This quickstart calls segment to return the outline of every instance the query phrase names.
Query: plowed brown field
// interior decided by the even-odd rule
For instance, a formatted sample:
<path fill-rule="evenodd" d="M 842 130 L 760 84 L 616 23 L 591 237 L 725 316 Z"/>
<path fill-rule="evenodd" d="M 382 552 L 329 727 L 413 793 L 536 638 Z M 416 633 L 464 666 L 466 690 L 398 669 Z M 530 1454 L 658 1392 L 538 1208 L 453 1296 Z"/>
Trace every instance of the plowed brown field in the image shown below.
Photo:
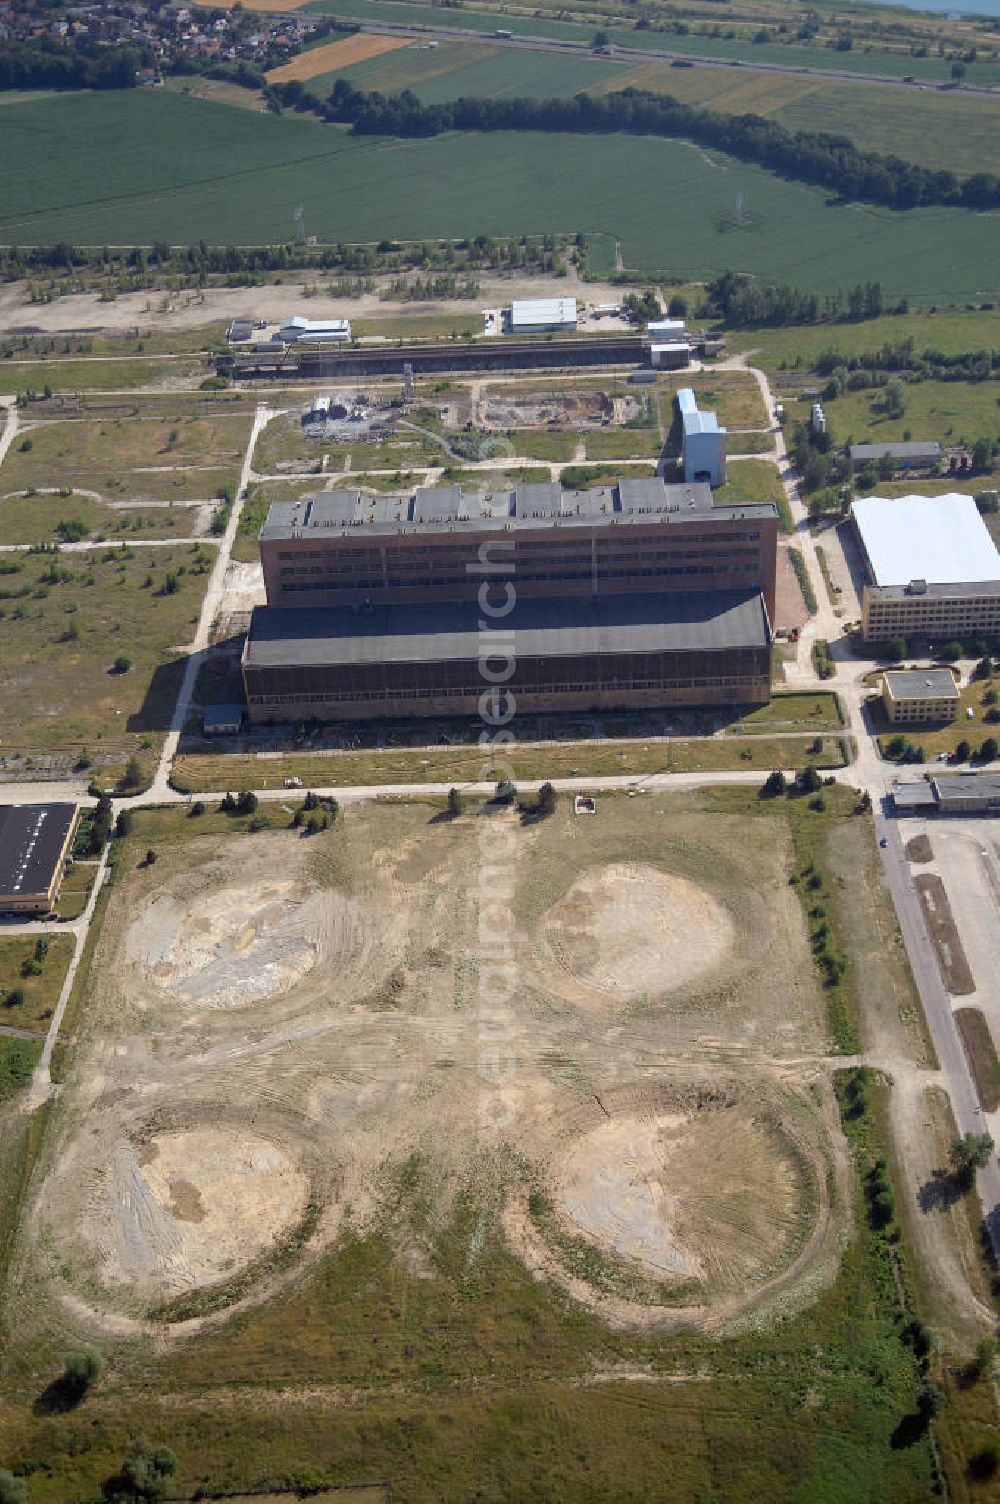
<path fill-rule="evenodd" d="M 306 51 L 285 64 L 271 70 L 266 76 L 268 83 L 304 81 L 385 53 L 412 45 L 412 38 L 366 34 L 359 34 Z"/>

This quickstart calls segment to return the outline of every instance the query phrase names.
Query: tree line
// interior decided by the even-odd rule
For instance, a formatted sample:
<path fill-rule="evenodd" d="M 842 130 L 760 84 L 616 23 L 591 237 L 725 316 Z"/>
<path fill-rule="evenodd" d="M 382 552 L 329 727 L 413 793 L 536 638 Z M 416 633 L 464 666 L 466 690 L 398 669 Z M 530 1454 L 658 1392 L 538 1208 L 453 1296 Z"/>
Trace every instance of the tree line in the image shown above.
<path fill-rule="evenodd" d="M 1000 178 L 985 172 L 961 180 L 951 171 L 934 171 L 892 156 L 859 149 L 849 138 L 825 133 L 790 131 L 775 121 L 750 114 L 735 116 L 684 104 L 670 96 L 629 88 L 603 96 L 583 94 L 558 99 L 474 98 L 424 105 L 408 90 L 391 96 L 359 90 L 341 77 L 325 101 L 297 81 L 271 86 L 267 93 L 273 105 L 316 113 L 331 121 L 350 124 L 356 134 L 427 138 L 448 131 L 528 131 L 593 134 L 621 133 L 685 138 L 790 177 L 831 189 L 846 199 L 872 202 L 899 209 L 930 205 L 982 208 L 1000 207 Z"/>
<path fill-rule="evenodd" d="M 126 46 L 99 48 L 93 43 L 79 42 L 68 44 L 47 37 L 26 42 L 11 40 L 0 42 L 0 90 L 48 89 L 57 91 L 86 89 L 105 90 L 132 88 L 136 83 L 136 70 L 152 65 L 153 54 L 138 47 Z"/>
<path fill-rule="evenodd" d="M 886 311 L 880 282 L 858 284 L 846 291 L 821 295 L 782 284 L 759 283 L 745 274 L 728 270 L 706 284 L 706 311 L 732 327 L 763 325 L 777 326 L 840 320 L 857 321 L 879 317 Z"/>

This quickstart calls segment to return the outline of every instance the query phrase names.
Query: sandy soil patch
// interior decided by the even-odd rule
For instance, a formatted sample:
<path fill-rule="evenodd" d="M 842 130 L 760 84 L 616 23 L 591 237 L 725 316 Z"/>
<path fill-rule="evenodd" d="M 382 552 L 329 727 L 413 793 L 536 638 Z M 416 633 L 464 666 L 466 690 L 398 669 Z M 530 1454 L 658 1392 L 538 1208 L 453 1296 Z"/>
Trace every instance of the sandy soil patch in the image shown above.
<path fill-rule="evenodd" d="M 363 33 L 307 50 L 289 62 L 271 70 L 266 76 L 268 82 L 304 81 L 392 51 L 411 46 L 413 38 Z"/>
<path fill-rule="evenodd" d="M 214 1008 L 236 1007 L 284 992 L 316 965 L 322 934 L 335 906 L 299 883 L 274 882 L 254 888 L 229 887 L 199 896 L 193 903 L 168 891 L 156 897 L 131 924 L 126 940 L 126 956 L 160 988 L 185 1003 Z M 355 937 L 341 934 L 350 946 Z"/>
<path fill-rule="evenodd" d="M 695 883 L 642 863 L 616 863 L 582 874 L 544 919 L 543 934 L 553 954 L 577 982 L 622 1000 L 669 992 L 717 969 L 731 948 L 735 929 L 724 907 Z"/>
<path fill-rule="evenodd" d="M 166 1297 L 226 1279 L 269 1250 L 302 1215 L 308 1196 L 308 1180 L 280 1147 L 261 1137 L 232 1128 L 216 1127 L 160 1134 L 139 1146 L 124 1140 L 116 1147 L 105 1183 L 106 1232 L 100 1252 L 102 1276 L 108 1284 L 127 1283 L 131 1288 Z"/>
<path fill-rule="evenodd" d="M 383 301 L 379 294 L 392 278 L 379 278 L 375 290 L 354 299 L 315 293 L 312 271 L 281 283 L 242 288 L 123 293 L 112 303 L 102 302 L 98 293 L 71 294 L 47 304 L 30 303 L 27 282 L 0 285 L 0 331 L 32 329 L 42 333 L 106 330 L 116 332 L 138 329 L 201 329 L 215 322 L 243 317 L 279 320 L 302 310 L 301 296 L 309 283 L 308 311 L 312 318 L 398 319 L 426 314 L 469 316 L 469 300 L 400 303 Z M 621 289 L 609 283 L 583 283 L 572 265 L 566 278 L 554 284 L 553 278 L 526 272 L 507 275 L 478 274 L 483 308 L 509 302 L 514 298 L 576 296 L 588 302 L 620 301 Z M 192 385 L 188 376 L 174 385 Z"/>
<path fill-rule="evenodd" d="M 707 1295 L 750 1288 L 778 1270 L 797 1240 L 806 1187 L 802 1169 L 771 1111 L 736 1100 L 702 1103 L 683 1112 L 654 1110 L 638 1115 L 614 1115 L 572 1146 L 557 1174 L 559 1206 L 581 1232 L 611 1252 L 642 1263 L 660 1279 L 697 1280 Z"/>
<path fill-rule="evenodd" d="M 820 1129 L 801 1099 L 766 1078 L 751 1090 L 734 1082 L 635 1087 L 603 1095 L 593 1108 L 579 1111 L 566 1127 L 566 1142 L 550 1163 L 543 1178 L 554 1221 L 540 1221 L 527 1198 L 514 1196 L 505 1208 L 504 1226 L 513 1248 L 538 1277 L 554 1281 L 583 1304 L 620 1326 L 644 1327 L 722 1324 L 767 1295 L 788 1297 L 803 1276 L 816 1277 L 825 1245 L 833 1252 Z"/>

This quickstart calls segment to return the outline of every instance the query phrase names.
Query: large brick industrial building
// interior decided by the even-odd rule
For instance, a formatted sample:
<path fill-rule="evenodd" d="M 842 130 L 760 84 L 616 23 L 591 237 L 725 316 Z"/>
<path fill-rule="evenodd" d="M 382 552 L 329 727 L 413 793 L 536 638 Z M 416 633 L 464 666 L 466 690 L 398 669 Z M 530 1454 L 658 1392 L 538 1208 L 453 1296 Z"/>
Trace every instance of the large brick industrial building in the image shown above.
<path fill-rule="evenodd" d="M 355 491 L 327 492 L 271 507 L 260 541 L 268 607 L 255 609 L 242 664 L 250 720 L 341 719 L 475 713 L 488 682 L 482 671 L 484 626 L 510 634 L 511 673 L 505 683 L 522 709 L 535 711 L 619 706 L 760 703 L 768 698 L 778 519 L 772 504 L 715 505 L 708 485 L 670 486 L 650 478 L 575 493 L 547 483 L 472 494 L 455 487 L 426 488 L 406 497 L 366 497 Z M 504 601 L 508 581 L 514 594 L 507 619 L 481 623 L 480 591 L 485 579 Z"/>

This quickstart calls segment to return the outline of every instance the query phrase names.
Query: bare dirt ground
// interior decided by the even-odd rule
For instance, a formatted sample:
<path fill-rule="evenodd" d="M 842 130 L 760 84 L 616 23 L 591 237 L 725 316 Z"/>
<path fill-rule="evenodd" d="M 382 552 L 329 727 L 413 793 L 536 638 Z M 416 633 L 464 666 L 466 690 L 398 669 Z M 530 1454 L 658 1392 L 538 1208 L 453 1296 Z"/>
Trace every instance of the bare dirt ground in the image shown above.
<path fill-rule="evenodd" d="M 912 838 L 905 846 L 905 854 L 908 860 L 913 863 L 925 863 L 933 860 L 934 854 L 929 837 L 925 833 Z"/>
<path fill-rule="evenodd" d="M 471 311 L 503 304 L 514 298 L 553 297 L 553 279 L 545 276 L 479 276 L 481 295 L 475 303 L 467 299 L 401 303 L 381 300 L 377 291 L 357 298 L 337 298 L 324 294 L 314 278 L 292 274 L 282 283 L 254 287 L 166 293 L 157 291 L 121 294 L 113 303 L 102 302 L 98 294 L 73 294 L 47 304 L 30 304 L 25 282 L 0 285 L 0 334 L 28 328 L 46 333 L 82 331 L 119 333 L 134 329 L 199 329 L 210 324 L 245 317 L 279 320 L 301 311 L 302 293 L 309 284 L 308 314 L 312 318 L 393 319 L 430 314 L 445 316 L 468 316 Z M 572 266 L 558 285 L 559 296 L 576 296 L 590 303 L 621 302 L 622 290 L 611 284 L 582 283 Z"/>
<path fill-rule="evenodd" d="M 976 991 L 976 985 L 957 930 L 947 892 L 941 878 L 935 874 L 922 874 L 914 880 L 937 956 L 946 988 L 954 995 L 967 995 Z"/>
<path fill-rule="evenodd" d="M 809 619 L 809 615 L 798 580 L 791 565 L 786 549 L 779 547 L 777 557 L 775 612 L 775 626 L 785 631 L 803 628 Z"/>
<path fill-rule="evenodd" d="M 644 864 L 612 864 L 581 875 L 547 915 L 542 932 L 556 959 L 577 983 L 623 1001 L 675 989 L 717 970 L 732 945 L 733 926 L 725 910 L 710 895 L 692 883 Z"/>
<path fill-rule="evenodd" d="M 121 870 L 89 976 L 83 1025 L 19 1255 L 20 1339 L 60 1316 L 61 1332 L 179 1336 L 265 1300 L 296 1277 L 347 1226 L 361 1235 L 378 1221 L 400 1168 L 419 1157 L 435 1225 L 447 1217 L 460 1190 L 492 1207 L 472 1239 L 505 1238 L 533 1272 L 622 1327 L 729 1324 L 749 1312 L 796 1309 L 835 1273 L 848 1200 L 829 1078 L 824 1014 L 798 903 L 772 901 L 788 889 L 791 845 L 781 819 L 703 812 L 697 795 L 603 802 L 597 820 L 578 821 L 564 806 L 545 824 L 522 827 L 514 814 L 443 821 L 421 806 L 352 806 L 329 833 L 308 840 L 291 831 L 201 836 L 158 842 L 158 864 Z M 517 940 L 514 982 L 502 1004 L 484 986 L 482 866 L 509 852 Z M 435 1278 L 430 1233 L 402 1216 L 391 1221 L 398 1257 L 412 1278 Z M 529 1192 L 539 1186 L 552 1209 L 552 1223 L 537 1220 Z M 179 1296 L 203 1301 L 168 1321 L 163 1305 Z M 578 1274 L 580 1248 L 595 1268 Z"/>

